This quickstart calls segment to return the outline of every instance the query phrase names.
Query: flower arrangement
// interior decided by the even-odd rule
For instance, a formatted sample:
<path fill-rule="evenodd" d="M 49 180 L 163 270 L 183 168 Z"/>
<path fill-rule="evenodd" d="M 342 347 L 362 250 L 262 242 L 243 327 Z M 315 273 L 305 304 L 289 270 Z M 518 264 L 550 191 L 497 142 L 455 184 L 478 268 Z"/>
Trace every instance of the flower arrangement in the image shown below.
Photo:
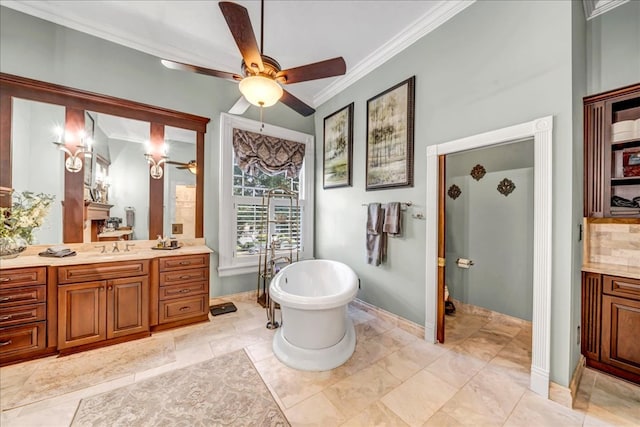
<path fill-rule="evenodd" d="M 50 195 L 43 193 L 36 194 L 29 191 L 24 191 L 21 193 L 13 193 L 13 202 L 11 208 L 4 207 L 0 208 L 0 216 L 3 220 L 2 226 L 0 226 L 0 238 L 12 238 L 19 237 L 25 240 L 29 244 L 33 243 L 33 234 L 34 230 L 42 225 L 49 211 L 55 196 Z"/>

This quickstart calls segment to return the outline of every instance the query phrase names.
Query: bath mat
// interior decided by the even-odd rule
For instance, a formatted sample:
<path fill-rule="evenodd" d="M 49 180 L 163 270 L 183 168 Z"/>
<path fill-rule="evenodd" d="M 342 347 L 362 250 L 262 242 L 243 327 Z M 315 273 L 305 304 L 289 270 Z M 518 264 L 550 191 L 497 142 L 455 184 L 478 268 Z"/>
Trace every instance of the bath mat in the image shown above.
<path fill-rule="evenodd" d="M 225 302 L 227 303 L 223 303 L 210 306 L 210 311 L 213 316 L 229 313 L 237 311 L 237 309 L 233 303 L 231 302 Z"/>
<path fill-rule="evenodd" d="M 84 426 L 134 426 L 138 427 L 149 426 L 286 426 L 290 425 L 270 393 L 244 350 L 239 350 L 206 361 L 144 380 L 98 395 L 82 399 L 71 424 L 73 427 Z"/>

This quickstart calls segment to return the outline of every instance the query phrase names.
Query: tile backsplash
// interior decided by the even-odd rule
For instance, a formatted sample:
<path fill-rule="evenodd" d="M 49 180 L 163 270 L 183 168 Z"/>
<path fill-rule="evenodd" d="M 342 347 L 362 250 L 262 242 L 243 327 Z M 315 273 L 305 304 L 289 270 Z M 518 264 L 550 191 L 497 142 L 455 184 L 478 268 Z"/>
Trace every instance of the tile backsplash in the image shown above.
<path fill-rule="evenodd" d="M 588 233 L 589 239 L 588 244 L 589 262 L 594 263 L 601 263 L 640 267 L 640 224 L 590 223 Z"/>

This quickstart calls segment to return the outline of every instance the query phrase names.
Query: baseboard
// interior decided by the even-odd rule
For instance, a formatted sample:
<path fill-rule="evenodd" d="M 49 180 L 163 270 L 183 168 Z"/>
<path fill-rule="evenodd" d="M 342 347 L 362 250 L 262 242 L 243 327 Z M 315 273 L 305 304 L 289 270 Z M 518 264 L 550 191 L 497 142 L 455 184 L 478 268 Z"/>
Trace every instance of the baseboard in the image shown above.
<path fill-rule="evenodd" d="M 249 291 L 221 296 L 211 297 L 209 298 L 209 302 L 210 306 L 216 304 L 223 302 L 227 300 L 242 301 L 257 301 L 257 290 L 253 290 Z"/>
<path fill-rule="evenodd" d="M 577 398 L 578 389 L 586 366 L 586 359 L 581 355 L 578 363 L 574 371 L 568 387 L 565 387 L 553 382 L 550 383 L 549 399 L 569 408 L 573 408 L 574 403 Z"/>
<path fill-rule="evenodd" d="M 351 304 L 360 309 L 366 312 L 370 312 L 384 320 L 394 324 L 399 328 L 416 336 L 424 340 L 425 336 L 425 328 L 418 324 L 394 314 L 371 304 L 356 298 Z"/>

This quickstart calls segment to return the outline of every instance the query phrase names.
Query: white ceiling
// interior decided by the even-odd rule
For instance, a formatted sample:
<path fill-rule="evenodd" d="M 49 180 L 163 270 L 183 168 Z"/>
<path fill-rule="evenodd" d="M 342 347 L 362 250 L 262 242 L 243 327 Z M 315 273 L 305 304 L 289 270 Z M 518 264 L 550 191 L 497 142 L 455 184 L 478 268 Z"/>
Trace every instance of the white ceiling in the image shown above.
<path fill-rule="evenodd" d="M 339 56 L 343 57 L 347 65 L 347 75 L 286 86 L 288 91 L 310 105 L 317 106 L 471 4 L 473 0 L 266 0 L 264 8 L 264 54 L 275 58 L 284 69 L 295 67 Z M 216 1 L 185 1 L 49 0 L 25 1 L 2 0 L 2 5 L 159 57 L 229 72 L 240 73 L 241 56 Z M 260 0 L 240 0 L 235 1 L 248 9 L 255 35 L 260 44 Z"/>
<path fill-rule="evenodd" d="M 319 105 L 470 5 L 474 0 L 265 0 L 264 54 L 275 58 L 284 69 L 307 64 L 342 55 L 347 65 L 347 73 L 343 76 L 293 84 L 286 89 L 311 106 Z M 184 0 L 180 1 L 160 0 L 0 0 L 0 4 L 158 57 L 240 74 L 241 57 L 216 0 Z M 586 17 L 590 19 L 629 0 L 583 0 Z M 260 0 L 236 0 L 248 10 L 255 34 L 260 44 Z"/>

